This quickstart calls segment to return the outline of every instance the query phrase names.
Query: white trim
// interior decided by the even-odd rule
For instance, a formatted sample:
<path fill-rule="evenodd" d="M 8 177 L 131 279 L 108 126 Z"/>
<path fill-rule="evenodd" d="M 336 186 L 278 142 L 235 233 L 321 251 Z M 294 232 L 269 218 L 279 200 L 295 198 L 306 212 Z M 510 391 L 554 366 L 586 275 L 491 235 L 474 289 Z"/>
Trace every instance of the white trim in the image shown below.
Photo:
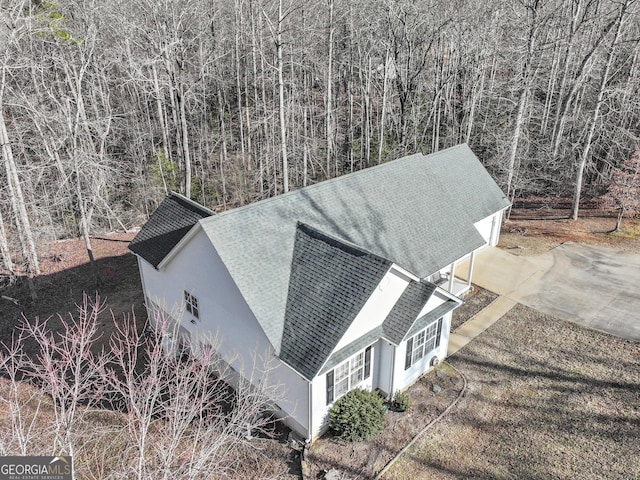
<path fill-rule="evenodd" d="M 308 418 L 307 441 L 312 443 L 313 437 L 313 430 L 312 426 L 313 418 L 313 398 L 312 396 L 313 390 L 312 388 L 313 382 L 308 382 L 308 406 L 307 410 L 308 412 Z"/>
<path fill-rule="evenodd" d="M 172 260 L 179 252 L 202 228 L 199 220 L 194 225 L 174 247 L 170 251 L 157 266 L 155 269 L 160 270 L 167 266 Z"/>
<path fill-rule="evenodd" d="M 406 276 L 415 281 L 420 281 L 420 278 L 416 276 L 407 270 L 397 265 L 397 264 L 393 263 L 390 269 L 394 269 L 399 273 Z"/>
<path fill-rule="evenodd" d="M 436 286 L 436 291 L 435 289 L 434 293 L 439 293 L 447 297 L 452 300 L 457 302 L 461 305 L 464 301 L 452 293 L 444 289 L 439 286 Z"/>

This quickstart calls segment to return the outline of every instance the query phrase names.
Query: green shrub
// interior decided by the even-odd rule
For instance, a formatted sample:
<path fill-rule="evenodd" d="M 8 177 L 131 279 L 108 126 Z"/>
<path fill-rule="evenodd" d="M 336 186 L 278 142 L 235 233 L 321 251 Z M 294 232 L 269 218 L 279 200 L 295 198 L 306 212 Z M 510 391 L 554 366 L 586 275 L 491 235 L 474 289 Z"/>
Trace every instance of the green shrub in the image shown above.
<path fill-rule="evenodd" d="M 409 394 L 401 391 L 397 391 L 393 399 L 392 405 L 394 410 L 398 412 L 405 412 L 410 408 L 411 404 L 411 400 Z"/>
<path fill-rule="evenodd" d="M 385 410 L 382 399 L 376 392 L 368 391 L 360 389 L 354 389 L 336 401 L 330 410 L 329 415 L 329 423 L 330 427 L 340 438 L 350 441 L 355 441 L 368 440 L 380 431 L 382 428 Z"/>

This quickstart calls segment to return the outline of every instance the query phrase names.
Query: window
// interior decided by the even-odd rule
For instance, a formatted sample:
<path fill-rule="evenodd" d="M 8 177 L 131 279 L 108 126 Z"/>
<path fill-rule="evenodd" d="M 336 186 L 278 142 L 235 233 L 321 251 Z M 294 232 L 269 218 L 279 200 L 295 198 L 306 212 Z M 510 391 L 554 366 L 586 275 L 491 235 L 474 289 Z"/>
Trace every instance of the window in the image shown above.
<path fill-rule="evenodd" d="M 199 311 L 198 302 L 197 298 L 190 293 L 184 290 L 184 298 L 186 306 L 186 310 L 196 318 L 199 319 Z"/>
<path fill-rule="evenodd" d="M 326 374 L 327 396 L 327 404 L 331 403 L 355 387 L 370 376 L 371 351 L 372 347 L 368 346 L 365 350 L 360 352 L 351 358 L 345 361 Z"/>
<path fill-rule="evenodd" d="M 405 362 L 405 370 L 422 358 L 426 356 L 440 345 L 440 340 L 442 328 L 442 317 L 436 322 L 434 322 L 412 337 L 407 342 L 407 348 Z"/>

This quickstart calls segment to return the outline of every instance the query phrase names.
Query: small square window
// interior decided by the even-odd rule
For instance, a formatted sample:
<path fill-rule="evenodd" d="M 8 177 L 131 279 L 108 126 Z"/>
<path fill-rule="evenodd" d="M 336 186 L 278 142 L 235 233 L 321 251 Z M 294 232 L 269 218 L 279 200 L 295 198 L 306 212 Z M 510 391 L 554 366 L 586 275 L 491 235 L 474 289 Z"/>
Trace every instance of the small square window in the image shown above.
<path fill-rule="evenodd" d="M 190 293 L 184 290 L 184 298 L 187 311 L 195 317 L 199 319 L 199 312 L 198 299 Z"/>

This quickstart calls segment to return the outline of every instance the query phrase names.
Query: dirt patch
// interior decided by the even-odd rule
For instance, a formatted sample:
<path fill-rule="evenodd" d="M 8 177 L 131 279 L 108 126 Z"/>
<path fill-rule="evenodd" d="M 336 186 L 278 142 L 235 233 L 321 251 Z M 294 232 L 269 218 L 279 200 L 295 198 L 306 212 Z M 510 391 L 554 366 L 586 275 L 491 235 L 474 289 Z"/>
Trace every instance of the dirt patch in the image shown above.
<path fill-rule="evenodd" d="M 113 329 L 112 313 L 116 320 L 134 312 L 141 324 L 146 320 L 146 311 L 143 305 L 143 296 L 136 258 L 127 248 L 135 233 L 113 233 L 92 239 L 97 277 L 89 265 L 84 242 L 80 239 L 67 240 L 50 243 L 41 248 L 41 275 L 33 279 L 37 295 L 36 299 L 32 300 L 26 279 L 20 277 L 11 285 L 1 289 L 2 295 L 18 300 L 16 304 L 6 299 L 0 300 L 0 304 L 3 314 L 0 320 L 0 340 L 9 338 L 23 316 L 29 319 L 45 319 L 51 317 L 51 328 L 55 330 L 57 323 L 57 315 L 67 316 L 76 313 L 78 305 L 82 303 L 84 293 L 94 299 L 98 295 L 107 308 L 100 317 L 104 338 L 108 338 Z"/>
<path fill-rule="evenodd" d="M 422 377 L 407 390 L 412 402 L 410 410 L 404 413 L 389 411 L 385 414 L 384 430 L 369 442 L 345 442 L 329 433 L 314 443 L 310 448 L 308 457 L 311 464 L 311 478 L 321 478 L 322 473 L 334 469 L 351 478 L 367 479 L 372 478 L 419 432 L 451 404 L 463 387 L 463 379 L 452 369 L 444 364 Z M 437 395 L 433 390 L 434 383 L 442 389 Z"/>
<path fill-rule="evenodd" d="M 517 255 L 536 255 L 547 251 L 567 241 L 605 246 L 629 252 L 640 252 L 640 218 L 623 219 L 621 231 L 617 233 L 611 233 L 616 224 L 616 217 L 610 213 L 595 209 L 589 210 L 582 210 L 580 218 L 575 221 L 569 219 L 570 210 L 553 208 L 543 206 L 539 208 L 514 208 L 511 213 L 510 219 L 503 224 L 499 246 Z"/>
<path fill-rule="evenodd" d="M 395 464 L 385 479 L 534 478 L 628 479 L 637 477 L 640 467 L 640 345 L 548 316 L 518 305 L 492 327 L 448 360 L 466 375 L 468 382 L 468 393 L 447 417 L 431 430 Z"/>
<path fill-rule="evenodd" d="M 472 285 L 472 287 L 463 298 L 465 303 L 461 306 L 454 310 L 452 314 L 451 331 L 455 331 L 459 327 L 465 322 L 471 318 L 487 306 L 498 297 L 498 295 L 475 285 Z"/>

